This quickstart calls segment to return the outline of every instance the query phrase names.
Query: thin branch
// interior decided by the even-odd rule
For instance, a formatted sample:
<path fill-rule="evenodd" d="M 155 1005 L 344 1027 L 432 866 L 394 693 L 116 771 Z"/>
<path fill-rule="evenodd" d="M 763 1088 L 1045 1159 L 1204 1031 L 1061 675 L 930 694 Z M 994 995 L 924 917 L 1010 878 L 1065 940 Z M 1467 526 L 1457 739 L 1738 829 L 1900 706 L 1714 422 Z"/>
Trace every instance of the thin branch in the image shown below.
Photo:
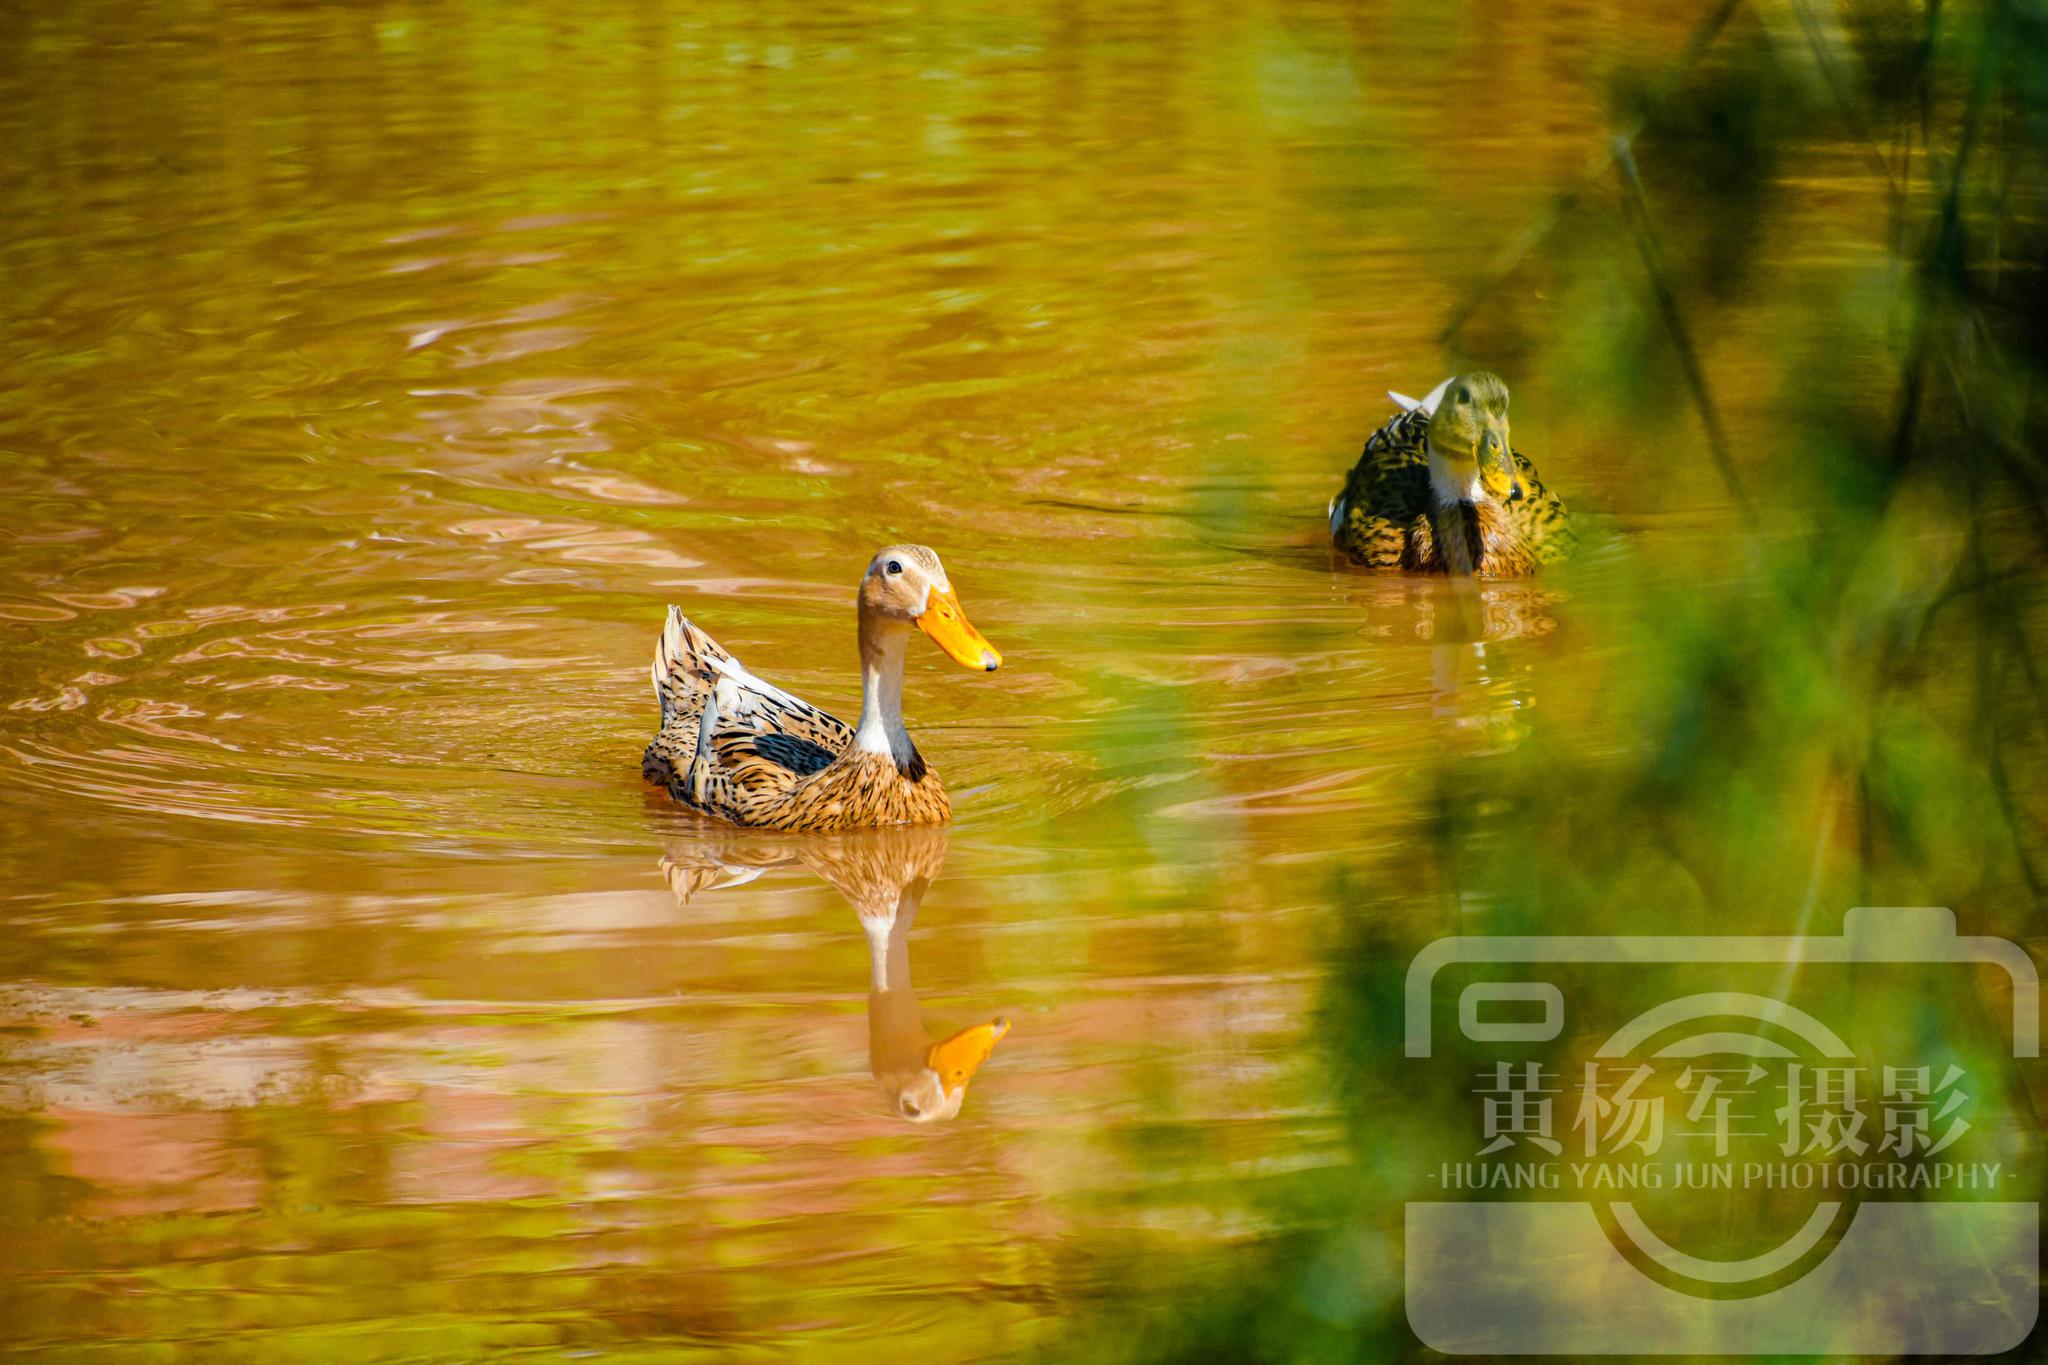
<path fill-rule="evenodd" d="M 1618 138 L 1612 157 L 1627 194 L 1623 205 L 1650 278 L 1652 290 L 1679 358 L 1681 368 L 1706 433 L 1709 448 L 1738 509 L 1747 513 L 1751 507 L 1737 472 L 1708 387 L 1706 376 L 1676 293 L 1665 270 L 1650 213 L 1642 188 L 1631 148 Z"/>
<path fill-rule="evenodd" d="M 1492 296 L 1534 251 L 1570 214 L 1587 192 L 1603 179 L 1616 149 L 1617 139 L 1613 139 L 1592 154 L 1577 184 L 1559 193 L 1543 211 L 1534 216 L 1519 234 L 1492 260 L 1438 335 L 1439 344 L 1450 346 L 1486 300 Z M 1724 0 L 1696 26 L 1681 54 L 1649 99 L 1652 106 L 1662 103 L 1698 63 L 1742 4 L 1742 0 Z M 1623 143 L 1632 142 L 1645 126 L 1640 118 L 1617 138 Z"/>

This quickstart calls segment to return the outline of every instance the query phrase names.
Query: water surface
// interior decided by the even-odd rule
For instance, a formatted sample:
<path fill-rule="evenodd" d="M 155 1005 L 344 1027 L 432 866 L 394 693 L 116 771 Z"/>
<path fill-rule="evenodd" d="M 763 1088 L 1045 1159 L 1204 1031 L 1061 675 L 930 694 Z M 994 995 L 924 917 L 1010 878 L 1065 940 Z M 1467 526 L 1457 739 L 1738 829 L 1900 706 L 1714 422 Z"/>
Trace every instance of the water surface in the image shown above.
<path fill-rule="evenodd" d="M 447 1359 L 652 1342 L 870 1358 L 875 1340 L 914 1340 L 934 1360 L 1041 1344 L 1145 1246 L 1222 1249 L 1270 1230 L 1261 1182 L 1339 1157 L 1335 1110 L 1310 1059 L 1337 879 L 1417 835 L 1432 763 L 1513 748 L 1538 714 L 1599 738 L 1613 657 L 1598 604 L 1571 577 L 1468 593 L 1334 570 L 1322 509 L 1392 387 L 1420 393 L 1465 359 L 1510 371 L 1519 439 L 1573 502 L 1603 511 L 1643 572 L 1679 574 L 1706 557 L 1728 508 L 1712 470 L 1633 449 L 1611 421 L 1513 369 L 1551 305 L 1526 283 L 1500 304 L 1499 354 L 1446 353 L 1437 334 L 1476 274 L 1605 138 L 1610 74 L 1680 45 L 1694 17 L 1621 4 L 849 4 L 221 5 L 157 1 L 16 7 L 0 19 L 0 500 L 0 1228 L 0 1319 L 29 1358 Z M 737 845 L 641 787 L 636 762 L 656 716 L 645 673 L 664 604 L 675 601 L 759 673 L 845 715 L 857 708 L 851 589 L 874 546 L 929 542 L 1007 666 L 988 679 L 914 652 L 908 717 L 959 812 L 900 946 L 909 974 L 879 1025 L 872 924 L 825 854 Z M 1001 1014 L 1013 1025 L 949 1122 L 906 1123 L 873 1055 L 889 1028 L 941 1036 Z M 1353 903 L 1424 938 L 1456 926 L 1437 888 L 1348 880 Z M 1737 426 L 1750 414 L 1740 320 L 1719 356 Z"/>

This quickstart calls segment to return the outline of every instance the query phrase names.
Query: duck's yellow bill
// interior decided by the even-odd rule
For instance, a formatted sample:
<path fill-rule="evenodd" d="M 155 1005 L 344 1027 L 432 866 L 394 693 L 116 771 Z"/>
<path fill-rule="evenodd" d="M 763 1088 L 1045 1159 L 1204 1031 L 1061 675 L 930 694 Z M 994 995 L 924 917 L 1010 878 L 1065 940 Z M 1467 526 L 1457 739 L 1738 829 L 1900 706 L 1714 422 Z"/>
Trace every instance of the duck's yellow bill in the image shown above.
<path fill-rule="evenodd" d="M 1524 495 L 1527 490 L 1520 479 L 1507 428 L 1503 426 L 1488 432 L 1478 451 L 1482 484 L 1491 496 L 1504 500 Z"/>
<path fill-rule="evenodd" d="M 1526 489 L 1514 467 L 1495 458 L 1490 458 L 1481 464 L 1479 473 L 1482 485 L 1490 496 L 1503 502 L 1526 494 Z"/>
<path fill-rule="evenodd" d="M 932 587 L 925 611 L 914 620 L 950 657 L 961 664 L 986 671 L 993 671 L 1001 665 L 1001 656 L 969 622 L 956 597 L 951 591 Z"/>
<path fill-rule="evenodd" d="M 1009 1020 L 999 1017 L 990 1023 L 969 1027 L 930 1047 L 926 1063 L 939 1077 L 946 1093 L 950 1095 L 961 1090 L 992 1053 L 994 1045 L 1010 1030 Z"/>

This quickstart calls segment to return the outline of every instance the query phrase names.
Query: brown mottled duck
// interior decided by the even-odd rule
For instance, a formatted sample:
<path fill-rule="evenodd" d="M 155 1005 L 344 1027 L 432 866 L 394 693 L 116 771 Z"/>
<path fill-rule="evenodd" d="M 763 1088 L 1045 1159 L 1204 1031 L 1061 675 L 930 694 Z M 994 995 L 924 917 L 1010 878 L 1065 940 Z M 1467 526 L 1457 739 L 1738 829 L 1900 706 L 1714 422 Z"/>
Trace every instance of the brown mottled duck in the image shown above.
<path fill-rule="evenodd" d="M 896 545 L 875 554 L 858 591 L 859 644 L 864 692 L 858 726 L 849 725 L 754 675 L 671 605 L 651 673 L 661 710 L 661 728 L 643 755 L 643 774 L 680 802 L 738 825 L 794 830 L 829 830 L 944 823 L 952 812 L 943 784 L 908 737 L 901 708 L 905 654 L 912 625 L 921 629 L 958 663 L 991 672 L 1002 659 L 965 616 L 937 554 L 922 545 Z"/>
<path fill-rule="evenodd" d="M 1448 378 L 1422 401 L 1389 394 L 1403 410 L 1374 433 L 1328 509 L 1333 542 L 1353 561 L 1374 569 L 1518 578 L 1570 554 L 1575 541 L 1563 503 L 1543 485 L 1532 463 L 1509 444 L 1508 387 L 1492 373 L 1478 372 Z"/>

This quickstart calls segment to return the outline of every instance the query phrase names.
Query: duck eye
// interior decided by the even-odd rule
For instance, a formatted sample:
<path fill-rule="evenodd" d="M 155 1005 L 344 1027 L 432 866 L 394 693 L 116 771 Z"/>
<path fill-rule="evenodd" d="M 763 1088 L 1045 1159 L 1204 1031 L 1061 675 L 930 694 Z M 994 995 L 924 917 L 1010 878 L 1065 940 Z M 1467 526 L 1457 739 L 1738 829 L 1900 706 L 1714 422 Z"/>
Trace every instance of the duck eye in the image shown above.
<path fill-rule="evenodd" d="M 899 561 L 891 559 L 886 566 L 886 572 L 891 575 L 900 575 L 902 571 L 902 567 Z"/>

